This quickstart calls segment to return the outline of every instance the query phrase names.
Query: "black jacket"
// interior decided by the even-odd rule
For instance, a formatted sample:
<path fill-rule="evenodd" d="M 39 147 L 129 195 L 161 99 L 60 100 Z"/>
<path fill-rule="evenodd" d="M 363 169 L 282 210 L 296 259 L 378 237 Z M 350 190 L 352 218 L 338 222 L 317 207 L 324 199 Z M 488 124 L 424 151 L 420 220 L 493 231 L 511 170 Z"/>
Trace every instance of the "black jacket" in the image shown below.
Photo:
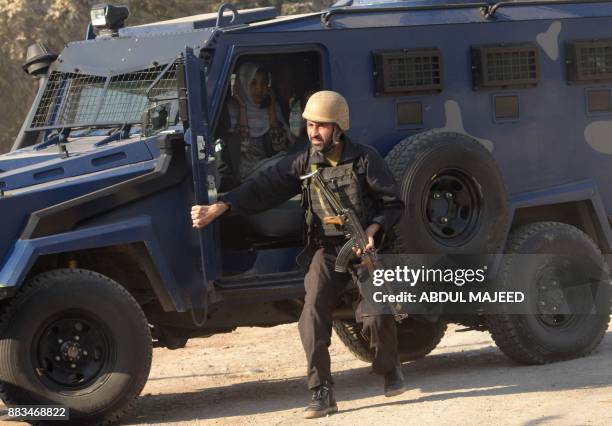
<path fill-rule="evenodd" d="M 311 164 L 327 165 L 323 155 L 316 151 L 311 152 L 310 147 L 302 151 L 284 158 L 280 161 L 245 181 L 240 186 L 219 198 L 231 206 L 230 215 L 248 215 L 258 213 L 276 206 L 300 193 L 302 188 L 301 176 L 309 172 Z M 378 223 L 384 231 L 395 224 L 400 217 L 404 207 L 402 200 L 398 196 L 395 181 L 388 167 L 378 152 L 372 147 L 352 142 L 348 137 L 344 137 L 344 144 L 342 154 L 338 164 L 345 164 L 363 159 L 366 166 L 366 176 L 367 188 L 362 188 L 362 196 L 371 197 L 375 210 L 369 214 L 369 223 Z"/>

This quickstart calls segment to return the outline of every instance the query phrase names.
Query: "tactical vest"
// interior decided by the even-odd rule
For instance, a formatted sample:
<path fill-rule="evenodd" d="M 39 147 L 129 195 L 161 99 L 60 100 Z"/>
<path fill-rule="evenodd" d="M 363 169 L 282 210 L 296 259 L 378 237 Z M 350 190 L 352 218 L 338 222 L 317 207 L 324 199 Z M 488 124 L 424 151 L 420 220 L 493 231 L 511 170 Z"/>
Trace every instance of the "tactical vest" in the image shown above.
<path fill-rule="evenodd" d="M 325 166 L 320 168 L 321 178 L 326 182 L 328 187 L 336 194 L 344 207 L 353 209 L 360 219 L 362 226 L 366 226 L 366 219 L 369 209 L 369 205 L 363 197 L 361 188 L 366 184 L 366 174 L 365 165 L 359 160 L 355 162 L 329 167 Z M 304 192 L 308 197 L 307 224 L 315 236 L 329 238 L 345 236 L 342 230 L 339 226 L 324 223 L 323 218 L 335 215 L 333 210 L 318 188 L 309 180 L 304 184 L 308 186 Z"/>

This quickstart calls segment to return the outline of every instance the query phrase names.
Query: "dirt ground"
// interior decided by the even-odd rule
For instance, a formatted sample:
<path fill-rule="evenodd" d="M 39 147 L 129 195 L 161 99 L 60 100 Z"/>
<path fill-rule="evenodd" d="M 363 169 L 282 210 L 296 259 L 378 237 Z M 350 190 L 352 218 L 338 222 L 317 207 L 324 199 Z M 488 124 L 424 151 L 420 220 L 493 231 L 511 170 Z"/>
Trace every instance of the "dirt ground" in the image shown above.
<path fill-rule="evenodd" d="M 612 325 L 599 349 L 588 358 L 542 366 L 519 366 L 509 360 L 497 350 L 488 334 L 477 332 L 456 332 L 457 327 L 452 326 L 438 348 L 426 358 L 403 366 L 408 389 L 403 395 L 393 398 L 382 397 L 382 382 L 380 377 L 370 374 L 368 365 L 355 359 L 334 335 L 331 350 L 333 371 L 335 376 L 339 413 L 323 419 L 303 421 L 301 412 L 311 396 L 304 384 L 305 363 L 296 324 L 266 328 L 241 328 L 232 333 L 189 341 L 186 348 L 179 350 L 155 349 L 152 369 L 149 380 L 133 411 L 121 423 L 129 425 L 293 425 L 297 424 L 326 425 L 512 425 L 532 426 L 547 425 L 612 425 Z"/>
<path fill-rule="evenodd" d="M 457 327 L 451 327 L 438 348 L 425 359 L 403 365 L 403 369 L 409 389 L 403 395 L 393 398 L 382 397 L 382 379 L 370 373 L 368 365 L 355 359 L 334 335 L 331 350 L 339 413 L 319 420 L 302 420 L 302 409 L 311 397 L 304 384 L 305 363 L 296 326 L 292 324 L 265 329 L 241 328 L 230 334 L 191 340 L 185 349 L 174 351 L 156 348 L 150 379 L 132 414 L 124 419 L 124 424 L 231 425 L 292 425 L 296 424 L 357 425 L 375 424 L 386 425 L 476 425 L 483 424 L 535 426 L 548 424 L 559 425 L 612 425 L 612 326 L 597 351 L 587 358 L 543 366 L 519 366 L 507 359 L 494 345 L 488 334 L 477 332 L 456 332 Z"/>

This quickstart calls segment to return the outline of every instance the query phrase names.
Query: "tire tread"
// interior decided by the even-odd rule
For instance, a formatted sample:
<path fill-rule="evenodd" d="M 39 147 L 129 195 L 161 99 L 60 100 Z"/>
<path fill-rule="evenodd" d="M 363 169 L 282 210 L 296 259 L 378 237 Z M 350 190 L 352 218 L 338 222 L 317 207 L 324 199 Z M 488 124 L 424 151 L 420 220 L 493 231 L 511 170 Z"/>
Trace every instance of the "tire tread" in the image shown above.
<path fill-rule="evenodd" d="M 367 340 L 361 334 L 361 325 L 352 321 L 333 321 L 333 328 L 342 342 L 357 359 L 369 363 L 374 360 L 369 350 Z M 406 362 L 421 359 L 435 349 L 442 339 L 447 329 L 446 324 L 441 325 L 437 324 L 427 324 L 432 327 L 436 326 L 436 332 L 432 339 L 424 346 L 414 350 L 409 354 L 399 354 L 401 362 Z"/>
<path fill-rule="evenodd" d="M 105 281 L 117 296 L 129 302 L 138 316 L 139 324 L 134 326 L 148 328 L 148 321 L 140 306 L 126 288 L 108 277 L 93 271 L 75 268 L 73 269 L 57 269 L 37 275 L 22 286 L 4 308 L 0 316 L 0 359 L 8 359 L 10 348 L 3 336 L 12 315 L 20 306 L 41 290 L 49 287 L 48 277 L 59 278 L 69 275 L 77 274 L 98 279 Z M 104 415 L 102 419 L 95 421 L 96 425 L 108 425 L 116 422 L 132 409 L 148 378 L 148 374 L 140 376 L 134 388 L 139 390 L 135 395 L 127 395 L 126 402 L 118 409 Z M 2 381 L 0 381 L 0 397 L 6 405 L 19 403 L 12 399 Z M 6 377 L 12 366 L 0 364 L 0 377 Z M 147 351 L 147 358 L 142 360 L 149 372 L 152 360 L 151 351 Z"/>
<path fill-rule="evenodd" d="M 444 131 L 436 129 L 432 129 L 407 137 L 395 145 L 386 156 L 385 159 L 394 178 L 399 185 L 398 189 L 400 193 L 404 193 L 404 186 L 406 183 L 405 174 L 407 166 L 412 164 L 422 157 L 426 155 L 432 150 L 436 149 L 438 144 L 451 138 L 455 140 L 466 141 L 466 147 L 480 152 L 484 155 L 490 155 L 490 152 L 480 143 L 471 137 L 465 134 L 448 131 Z M 408 240 L 409 236 L 399 230 L 395 230 L 393 236 L 395 250 L 401 252 L 409 249 L 410 245 Z M 503 241 L 496 246 L 491 248 L 492 252 L 498 252 L 502 249 Z M 507 219 L 502 226 L 506 227 Z"/>
<path fill-rule="evenodd" d="M 487 316 L 487 326 L 494 341 L 500 350 L 508 357 L 521 364 L 538 365 L 586 356 L 593 352 L 603 339 L 609 324 L 610 316 L 602 324 L 597 336 L 586 349 L 572 356 L 563 355 L 552 356 L 539 353 L 528 347 L 522 342 L 515 322 L 510 314 L 501 314 Z M 594 250 L 601 254 L 600 249 L 589 236 L 574 226 L 565 223 L 550 221 L 545 222 L 538 222 L 525 225 L 512 232 L 508 240 L 506 252 L 506 258 L 498 274 L 502 279 L 509 274 L 515 254 L 526 241 L 545 230 L 562 228 L 572 233 L 591 245 Z"/>

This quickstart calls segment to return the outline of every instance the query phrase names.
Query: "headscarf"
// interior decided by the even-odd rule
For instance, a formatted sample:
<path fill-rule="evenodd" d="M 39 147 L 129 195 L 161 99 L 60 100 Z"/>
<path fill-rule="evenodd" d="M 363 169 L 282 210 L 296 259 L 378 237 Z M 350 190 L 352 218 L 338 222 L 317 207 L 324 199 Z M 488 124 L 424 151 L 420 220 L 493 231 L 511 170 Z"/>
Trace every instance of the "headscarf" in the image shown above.
<path fill-rule="evenodd" d="M 251 97 L 249 87 L 258 72 L 263 68 L 261 64 L 250 62 L 246 62 L 239 67 L 235 88 L 237 94 L 246 105 L 250 137 L 258 137 L 267 133 L 270 128 L 270 122 L 268 108 L 260 108 L 259 104 L 256 104 Z"/>

